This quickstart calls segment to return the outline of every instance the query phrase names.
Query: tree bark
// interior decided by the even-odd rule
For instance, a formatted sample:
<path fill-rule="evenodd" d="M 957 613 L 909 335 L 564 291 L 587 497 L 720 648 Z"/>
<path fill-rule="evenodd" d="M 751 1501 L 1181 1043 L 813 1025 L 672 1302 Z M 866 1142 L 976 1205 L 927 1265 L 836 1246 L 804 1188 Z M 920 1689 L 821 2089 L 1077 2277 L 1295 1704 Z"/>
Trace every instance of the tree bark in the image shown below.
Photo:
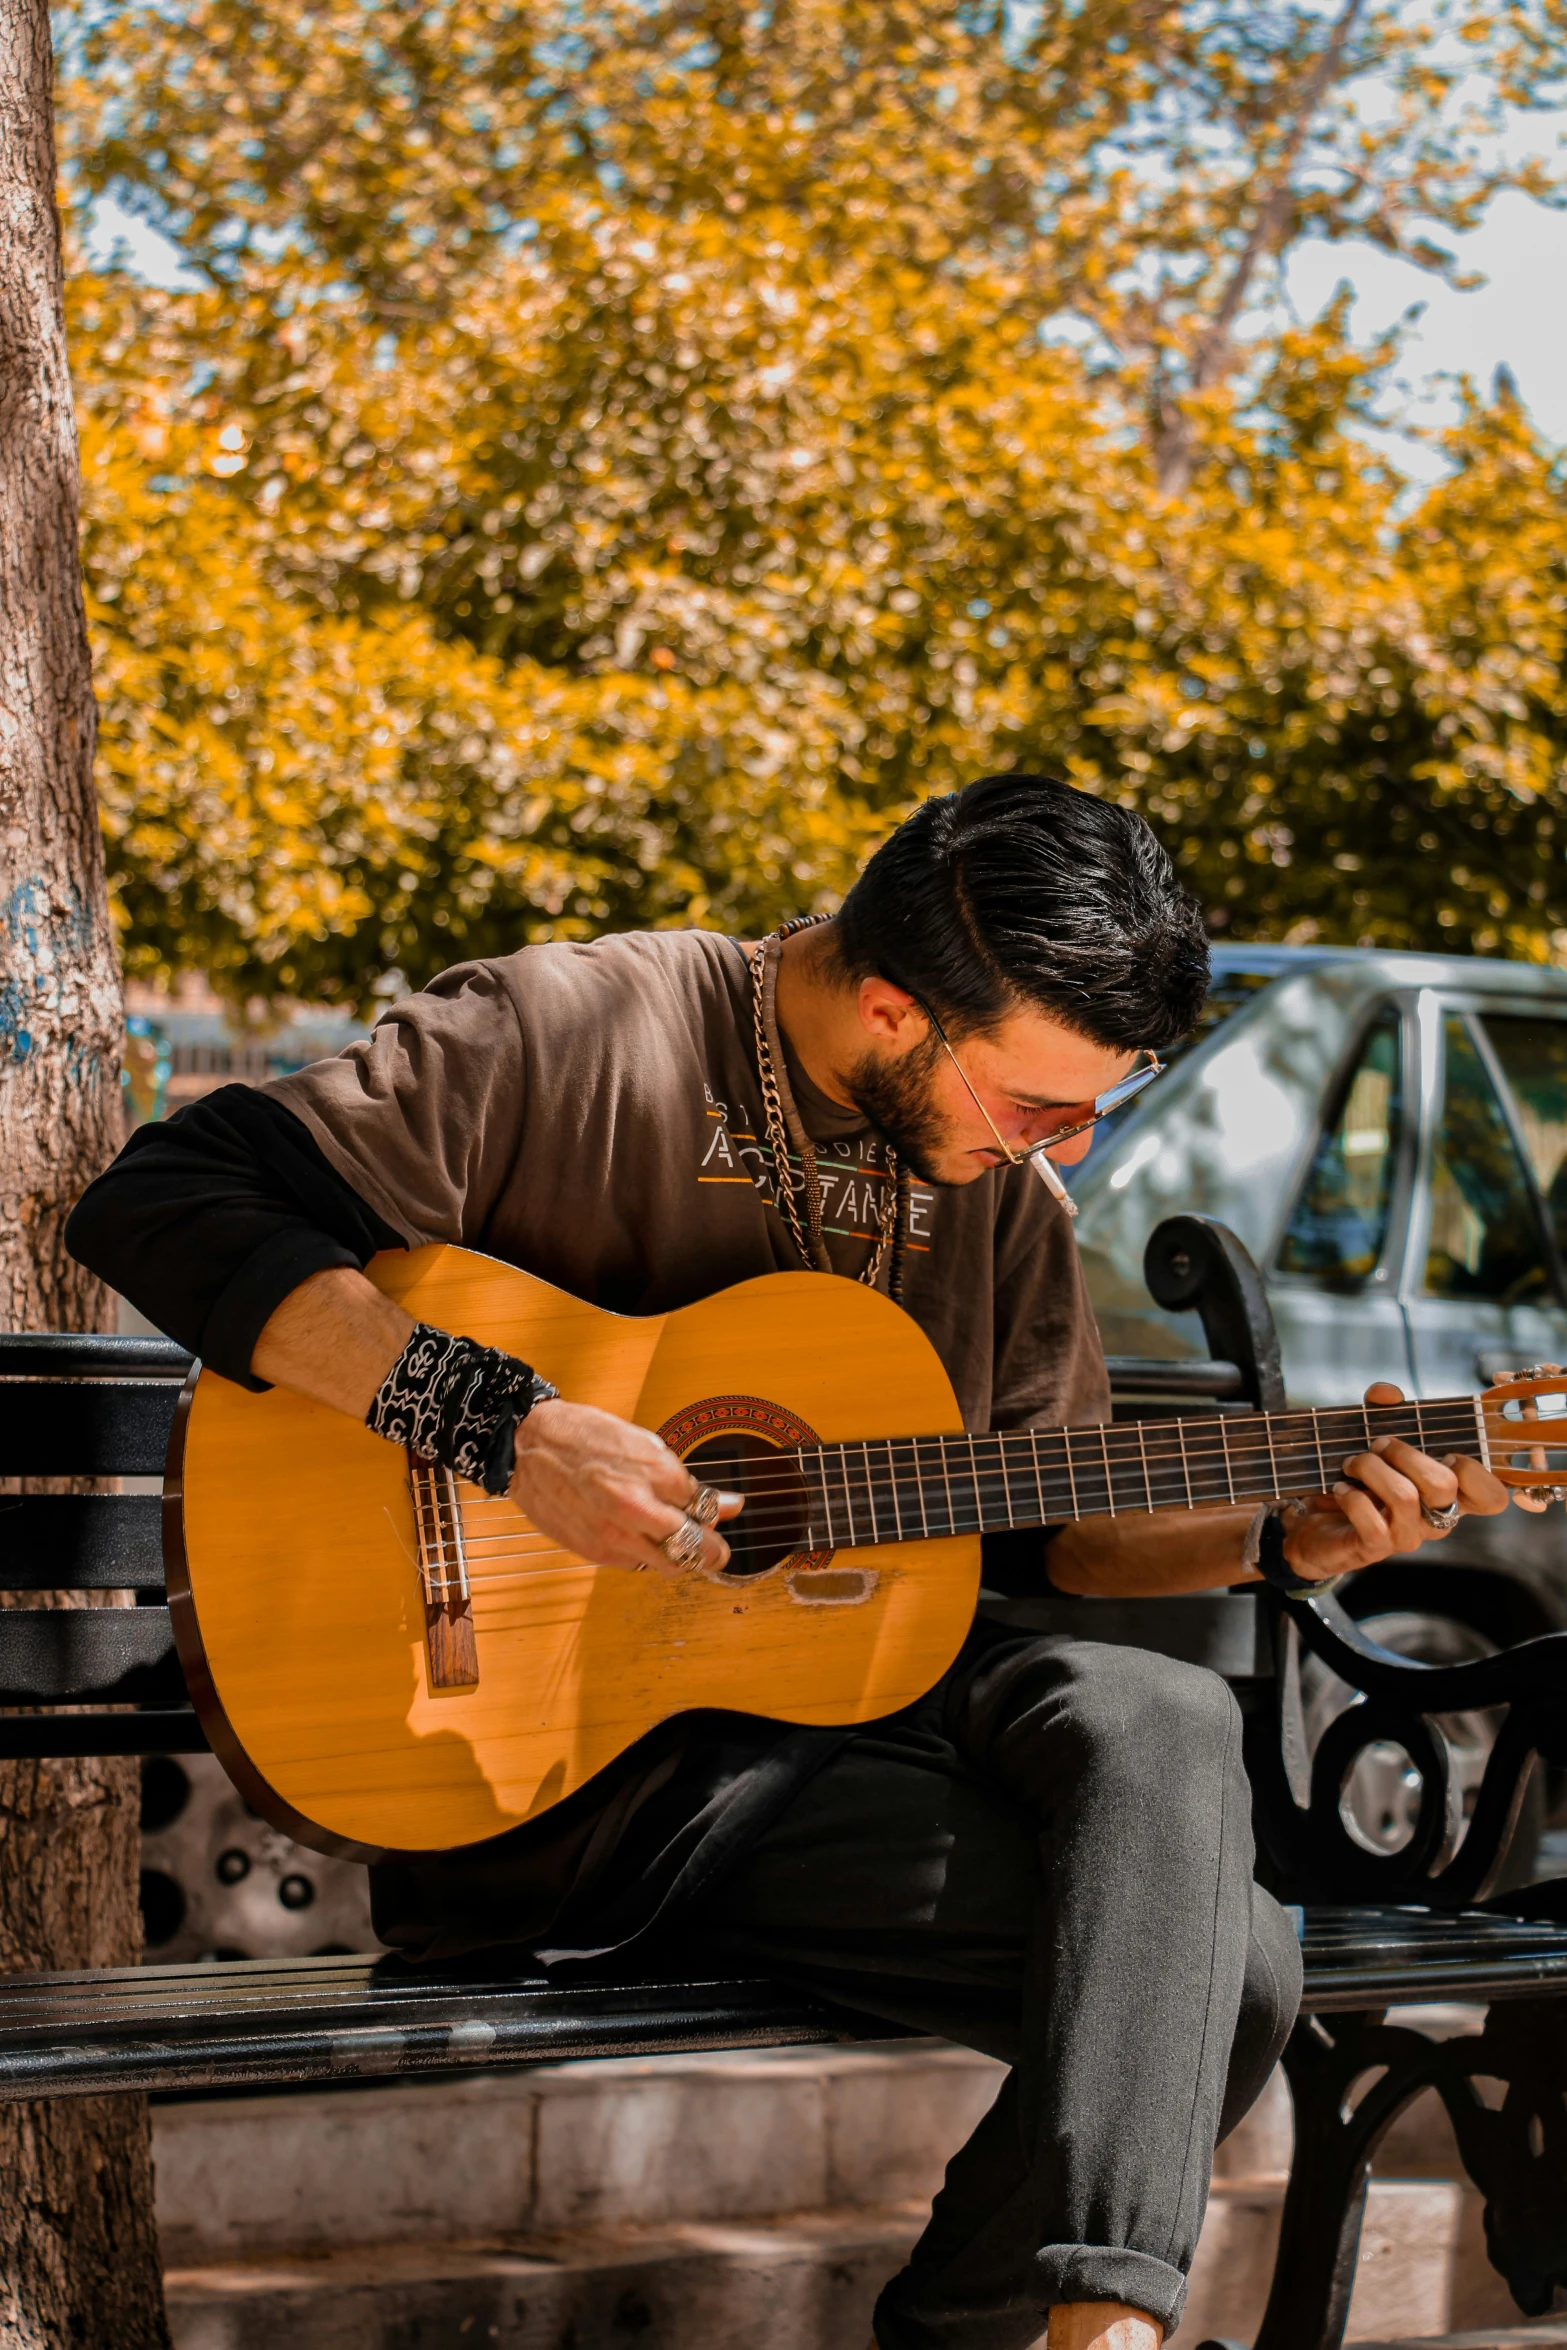
<path fill-rule="evenodd" d="M 63 1226 L 71 1205 L 120 1140 L 119 1065 L 123 1017 L 92 777 L 96 722 L 78 556 L 78 457 L 65 350 L 52 114 L 52 64 L 46 0 L 0 0 L 0 1328 L 102 1328 L 113 1301 L 64 1251 Z M 114 2098 L 0 2105 L 0 2350 L 166 2350 L 154 2217 L 146 2100 Z M 133 1761 L 0 1762 L 0 1971 L 133 1963 L 139 1954 L 137 1769 Z"/>

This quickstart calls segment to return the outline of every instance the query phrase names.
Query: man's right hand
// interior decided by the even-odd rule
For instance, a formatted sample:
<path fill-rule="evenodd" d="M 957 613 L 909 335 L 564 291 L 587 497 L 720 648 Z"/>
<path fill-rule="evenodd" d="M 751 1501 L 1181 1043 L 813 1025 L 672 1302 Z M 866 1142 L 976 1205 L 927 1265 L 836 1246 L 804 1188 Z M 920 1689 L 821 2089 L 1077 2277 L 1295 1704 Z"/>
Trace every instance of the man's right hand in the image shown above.
<path fill-rule="evenodd" d="M 705 1530 L 702 1554 L 685 1567 L 674 1566 L 659 1545 L 678 1529 L 699 1490 L 698 1482 L 657 1435 L 596 1408 L 559 1399 L 537 1404 L 518 1425 L 510 1498 L 540 1530 L 582 1558 L 601 1564 L 636 1570 L 650 1567 L 673 1580 L 693 1571 L 715 1573 L 728 1563 L 729 1547 L 714 1530 Z M 743 1505 L 739 1495 L 725 1495 L 720 1517 L 731 1519 Z"/>
<path fill-rule="evenodd" d="M 675 1567 L 658 1545 L 680 1526 L 699 1489 L 698 1482 L 655 1434 L 593 1407 L 556 1400 L 536 1405 L 518 1425 L 511 1496 L 543 1534 L 589 1561 L 631 1569 L 650 1567 L 667 1576 L 719 1571 L 729 1561 L 728 1545 L 707 1529 L 701 1553 L 686 1567 Z M 362 1419 L 414 1330 L 412 1317 L 353 1268 L 337 1267 L 314 1274 L 291 1293 L 268 1320 L 251 1357 L 254 1374 Z M 742 1507 L 741 1496 L 727 1496 L 719 1514 L 728 1520 Z"/>

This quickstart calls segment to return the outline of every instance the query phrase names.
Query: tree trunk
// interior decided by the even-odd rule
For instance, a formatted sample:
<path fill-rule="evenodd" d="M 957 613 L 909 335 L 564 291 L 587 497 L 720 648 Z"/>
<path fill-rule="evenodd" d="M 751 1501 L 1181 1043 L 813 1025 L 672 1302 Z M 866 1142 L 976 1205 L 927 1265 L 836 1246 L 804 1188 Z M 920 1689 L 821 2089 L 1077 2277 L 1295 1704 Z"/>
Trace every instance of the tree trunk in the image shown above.
<path fill-rule="evenodd" d="M 66 1254 L 61 1233 L 70 1205 L 118 1144 L 122 1011 L 92 779 L 95 718 L 78 558 L 78 460 L 64 343 L 52 114 L 52 65 L 46 0 L 0 0 L 0 1328 L 101 1328 L 111 1300 Z M 152 2212 L 150 2138 L 144 2099 L 74 2099 L 0 2107 L 0 2350 L 160 2350 L 167 2342 Z M 0 1969 L 82 1968 L 134 1962 L 139 1953 L 137 1769 L 129 1760 L 0 1763 Z"/>

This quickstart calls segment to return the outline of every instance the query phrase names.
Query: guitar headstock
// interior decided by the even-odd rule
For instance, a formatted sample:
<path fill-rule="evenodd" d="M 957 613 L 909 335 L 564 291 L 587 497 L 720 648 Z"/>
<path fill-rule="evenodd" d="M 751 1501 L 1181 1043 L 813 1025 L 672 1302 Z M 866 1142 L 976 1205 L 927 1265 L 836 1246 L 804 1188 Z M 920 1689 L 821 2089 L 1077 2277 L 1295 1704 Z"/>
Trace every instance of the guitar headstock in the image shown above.
<path fill-rule="evenodd" d="M 1492 1474 L 1511 1488 L 1534 1496 L 1538 1507 L 1552 1500 L 1567 1501 L 1567 1368 L 1544 1363 L 1492 1383 L 1481 1397 Z"/>

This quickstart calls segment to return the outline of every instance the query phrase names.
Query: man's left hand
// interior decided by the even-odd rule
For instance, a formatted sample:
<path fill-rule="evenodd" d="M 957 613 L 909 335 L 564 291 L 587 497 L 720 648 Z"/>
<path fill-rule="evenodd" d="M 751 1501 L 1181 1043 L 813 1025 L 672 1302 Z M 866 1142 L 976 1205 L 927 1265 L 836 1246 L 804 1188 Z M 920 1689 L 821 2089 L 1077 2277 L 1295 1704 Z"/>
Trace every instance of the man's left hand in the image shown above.
<path fill-rule="evenodd" d="M 1457 1500 L 1461 1515 L 1495 1515 L 1508 1507 L 1509 1490 L 1474 1458 L 1454 1454 L 1439 1461 L 1397 1438 L 1382 1438 L 1368 1451 L 1349 1457 L 1333 1490 L 1301 1506 L 1299 1515 L 1286 1514 L 1285 1559 L 1300 1578 L 1323 1581 L 1446 1537 L 1422 1516 L 1422 1505 L 1441 1512 Z M 1389 1383 L 1375 1383 L 1365 1392 L 1367 1404 L 1388 1405 L 1404 1401 L 1400 1390 Z"/>

